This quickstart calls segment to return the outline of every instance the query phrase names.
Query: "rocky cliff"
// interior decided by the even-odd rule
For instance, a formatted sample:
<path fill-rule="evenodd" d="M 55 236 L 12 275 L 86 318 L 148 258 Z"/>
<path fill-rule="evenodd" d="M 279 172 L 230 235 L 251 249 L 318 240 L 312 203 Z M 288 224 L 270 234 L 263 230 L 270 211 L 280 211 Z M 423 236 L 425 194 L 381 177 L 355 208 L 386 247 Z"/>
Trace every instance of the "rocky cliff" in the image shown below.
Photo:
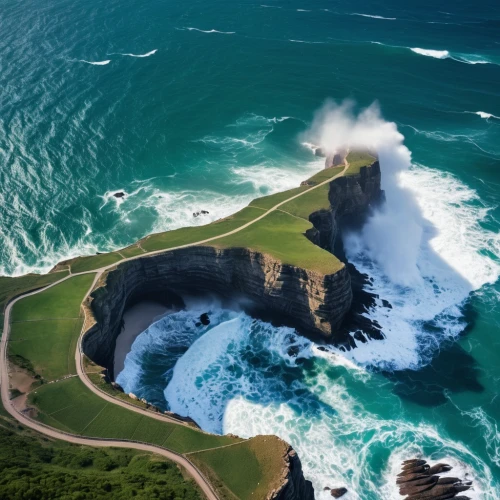
<path fill-rule="evenodd" d="M 338 233 L 339 224 L 343 218 L 354 218 L 363 219 L 371 208 L 383 201 L 385 195 L 381 189 L 381 172 L 379 162 L 375 161 L 371 166 L 361 168 L 359 174 L 337 178 L 331 182 L 329 192 L 330 209 L 318 211 L 310 215 L 309 219 L 315 228 L 309 232 L 308 237 L 316 244 L 328 250 L 333 252 Z"/>
<path fill-rule="evenodd" d="M 328 336 L 338 328 L 351 303 L 351 290 L 349 276 L 345 267 L 335 274 L 326 275 L 283 264 L 272 257 L 241 248 L 221 249 L 204 246 L 195 246 L 126 262 L 105 274 L 90 298 L 91 314 L 87 314 L 88 321 L 82 346 L 85 353 L 95 362 L 104 366 L 111 366 L 116 338 L 121 329 L 121 320 L 125 308 L 131 299 L 147 292 L 156 291 L 178 293 L 206 293 L 211 292 L 230 299 L 241 297 L 255 309 L 266 310 L 282 316 L 285 321 L 303 331 L 317 333 Z"/>
<path fill-rule="evenodd" d="M 145 293 L 157 292 L 174 294 L 211 292 L 230 299 L 241 297 L 252 304 L 253 308 L 268 311 L 277 315 L 286 323 L 305 333 L 317 334 L 337 342 L 344 340 L 335 335 L 352 302 L 351 280 L 346 265 L 334 274 L 326 275 L 284 264 L 272 257 L 243 248 L 218 249 L 210 246 L 195 246 L 144 257 L 123 263 L 105 274 L 90 297 L 86 325 L 87 331 L 83 339 L 82 349 L 91 359 L 101 365 L 111 367 L 116 338 L 121 329 L 123 312 L 131 300 Z M 330 209 L 311 214 L 310 219 L 314 227 L 306 235 L 315 243 L 333 252 L 340 218 L 362 214 L 381 199 L 383 194 L 380 188 L 380 166 L 377 161 L 369 167 L 363 167 L 357 175 L 339 178 L 331 182 L 329 191 Z"/>
<path fill-rule="evenodd" d="M 283 458 L 283 467 L 280 482 L 280 486 L 269 493 L 267 500 L 315 500 L 314 489 L 311 482 L 305 479 L 303 473 L 300 458 L 292 447 L 286 444 L 286 452 Z"/>

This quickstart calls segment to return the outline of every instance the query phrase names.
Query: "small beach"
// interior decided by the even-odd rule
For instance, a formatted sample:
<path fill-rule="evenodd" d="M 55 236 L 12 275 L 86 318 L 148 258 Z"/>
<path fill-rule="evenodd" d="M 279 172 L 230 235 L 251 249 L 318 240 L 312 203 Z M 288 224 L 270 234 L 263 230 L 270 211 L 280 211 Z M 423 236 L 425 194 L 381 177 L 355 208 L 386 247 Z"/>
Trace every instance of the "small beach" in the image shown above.
<path fill-rule="evenodd" d="M 124 326 L 117 338 L 116 343 L 114 357 L 114 379 L 123 369 L 126 356 L 130 351 L 131 347 L 137 336 L 149 327 L 153 323 L 173 310 L 159 303 L 150 301 L 144 301 L 136 304 L 126 311 L 123 316 Z"/>

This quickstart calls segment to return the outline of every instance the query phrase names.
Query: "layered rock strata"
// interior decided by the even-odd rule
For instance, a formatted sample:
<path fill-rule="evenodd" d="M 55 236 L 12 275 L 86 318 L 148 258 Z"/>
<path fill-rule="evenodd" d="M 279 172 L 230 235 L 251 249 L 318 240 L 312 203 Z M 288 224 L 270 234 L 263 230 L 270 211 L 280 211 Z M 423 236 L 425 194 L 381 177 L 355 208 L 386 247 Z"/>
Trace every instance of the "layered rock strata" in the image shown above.
<path fill-rule="evenodd" d="M 105 274 L 91 295 L 87 310 L 86 333 L 83 338 L 82 346 L 86 355 L 102 366 L 111 367 L 116 338 L 121 330 L 123 312 L 132 298 L 155 291 L 180 294 L 194 292 L 199 293 L 210 292 L 232 299 L 240 297 L 250 301 L 255 308 L 268 311 L 281 316 L 290 325 L 305 333 L 320 335 L 341 344 L 345 340 L 337 335 L 343 319 L 351 307 L 352 297 L 351 278 L 345 265 L 334 274 L 327 275 L 284 264 L 273 257 L 243 248 L 220 249 L 208 246 L 194 246 L 125 262 Z M 380 186 L 380 165 L 376 162 L 369 167 L 363 167 L 358 175 L 339 178 L 331 182 L 329 191 L 330 209 L 312 213 L 310 219 L 314 227 L 306 234 L 314 243 L 333 252 L 340 219 L 344 217 L 363 214 L 375 203 L 379 202 L 383 195 Z"/>
<path fill-rule="evenodd" d="M 82 344 L 85 354 L 98 364 L 109 367 L 113 358 L 116 337 L 121 330 L 123 313 L 130 298 L 139 295 L 141 291 L 168 290 L 177 293 L 215 293 L 221 296 L 234 299 L 239 296 L 252 303 L 254 307 L 271 311 L 285 317 L 300 330 L 330 336 L 339 326 L 351 303 L 352 296 L 349 275 L 345 267 L 335 274 L 326 275 L 283 264 L 272 257 L 242 248 L 223 249 L 201 246 L 195 246 L 126 262 L 104 275 L 102 282 L 91 294 L 91 309 Z"/>

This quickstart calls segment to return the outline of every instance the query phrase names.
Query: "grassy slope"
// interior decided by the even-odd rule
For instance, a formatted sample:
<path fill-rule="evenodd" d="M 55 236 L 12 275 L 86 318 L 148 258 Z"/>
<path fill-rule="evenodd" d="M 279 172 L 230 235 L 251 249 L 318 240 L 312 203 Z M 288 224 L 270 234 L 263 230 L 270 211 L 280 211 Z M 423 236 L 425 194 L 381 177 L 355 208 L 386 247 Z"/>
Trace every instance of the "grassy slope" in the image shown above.
<path fill-rule="evenodd" d="M 199 467 L 217 489 L 222 500 L 231 500 L 235 499 L 246 500 L 262 500 L 266 498 L 270 491 L 278 486 L 283 458 L 286 452 L 286 445 L 275 436 L 258 436 L 253 439 L 224 449 L 217 449 L 190 454 L 189 458 Z M 231 454 L 227 453 L 231 449 Z"/>
<path fill-rule="evenodd" d="M 63 272 L 54 273 L 43 275 L 30 274 L 16 278 L 0 276 L 0 311 L 3 311 L 7 303 L 13 298 L 30 290 L 40 288 L 54 282 L 67 275 L 68 273 L 63 271 Z"/>
<path fill-rule="evenodd" d="M 28 291 L 40 288 L 52 283 L 67 275 L 67 271 L 60 272 L 43 275 L 30 274 L 23 276 L 14 278 L 10 277 L 0 276 L 0 337 L 3 330 L 3 312 L 8 302 L 17 296 L 22 294 Z"/>
<path fill-rule="evenodd" d="M 344 176 L 349 176 L 359 174 L 361 167 L 367 166 L 371 164 L 377 159 L 371 155 L 367 153 L 359 152 L 350 152 L 347 157 L 347 160 L 349 164 L 349 167 Z"/>
<path fill-rule="evenodd" d="M 82 272 L 94 270 L 114 263 L 122 260 L 122 256 L 115 252 L 92 256 L 79 257 L 72 260 L 68 262 L 71 268 L 71 272 L 74 274 Z"/>
<path fill-rule="evenodd" d="M 312 228 L 312 224 L 305 220 L 290 215 L 280 211 L 275 211 L 251 226 L 233 235 L 219 239 L 210 244 L 219 248 L 244 247 L 270 255 L 284 263 L 327 274 L 337 272 L 343 265 L 336 257 L 310 242 L 304 234 L 306 230 Z"/>
<path fill-rule="evenodd" d="M 195 429 L 165 421 L 160 421 L 146 415 L 142 415 L 108 402 L 88 390 L 78 377 L 74 377 L 52 384 L 41 386 L 31 393 L 28 401 L 39 410 L 38 418 L 41 422 L 64 431 L 91 437 L 102 437 L 143 441 L 156 445 L 163 446 L 181 453 L 227 445 L 239 441 L 234 438 L 203 433 Z"/>
<path fill-rule="evenodd" d="M 94 274 L 86 274 L 69 279 L 45 291 L 23 299 L 18 302 L 14 307 L 12 314 L 12 322 L 44 319 L 78 318 L 80 314 L 80 305 L 94 278 Z"/>
<path fill-rule="evenodd" d="M 162 233 L 154 234 L 140 241 L 142 248 L 148 251 L 160 250 L 188 244 L 220 235 L 233 230 L 263 214 L 261 209 L 247 207 L 233 215 L 228 217 L 203 226 L 188 227 Z"/>
<path fill-rule="evenodd" d="M 9 346 L 9 357 L 13 362 L 12 356 L 19 356 L 23 359 L 30 360 L 35 373 L 40 375 L 46 381 L 55 380 L 69 374 L 76 374 L 74 355 L 77 340 L 83 324 L 82 319 L 60 319 L 58 320 L 46 320 L 21 322 L 12 324 L 11 339 Z"/>
<path fill-rule="evenodd" d="M 15 304 L 12 313 L 12 323 L 8 354 L 12 362 L 22 366 L 28 360 L 34 372 L 47 381 L 55 380 L 69 374 L 75 374 L 74 352 L 82 324 L 80 316 L 80 305 L 94 278 L 94 274 L 73 277 L 43 292 L 23 299 Z"/>

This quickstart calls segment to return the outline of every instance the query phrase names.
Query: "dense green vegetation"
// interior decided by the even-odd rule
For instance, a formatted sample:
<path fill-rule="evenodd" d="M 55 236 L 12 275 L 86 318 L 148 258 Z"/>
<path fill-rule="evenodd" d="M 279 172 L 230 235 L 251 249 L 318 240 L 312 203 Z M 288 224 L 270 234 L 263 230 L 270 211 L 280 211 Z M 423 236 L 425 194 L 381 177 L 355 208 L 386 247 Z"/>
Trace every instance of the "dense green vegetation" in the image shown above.
<path fill-rule="evenodd" d="M 118 499 L 128 499 L 134 497 L 139 499 L 196 500 L 203 498 L 193 481 L 185 479 L 176 465 L 160 456 L 124 449 L 97 449 L 48 440 L 33 433 L 19 430 L 19 426 L 13 427 L 8 420 L 0 418 L 0 500 L 91 499 L 109 498 Z M 4 415 L 3 407 L 0 415 Z"/>
<path fill-rule="evenodd" d="M 256 223 L 237 233 L 217 240 L 210 244 L 221 248 L 244 247 L 266 254 L 270 255 L 284 263 L 327 274 L 333 273 L 339 270 L 343 265 L 335 256 L 310 242 L 304 234 L 307 230 L 312 228 L 312 224 L 305 220 L 277 210 L 271 213 Z"/>
<path fill-rule="evenodd" d="M 266 498 L 270 491 L 278 486 L 281 470 L 284 464 L 283 456 L 286 452 L 286 444 L 275 436 L 258 436 L 252 439 L 230 447 L 221 449 L 216 449 L 190 454 L 189 457 L 211 481 L 222 500 L 232 500 L 236 499 L 245 500 Z"/>
<path fill-rule="evenodd" d="M 262 210 L 255 208 L 247 207 L 233 215 L 228 217 L 203 226 L 188 227 L 162 233 L 154 234 L 140 241 L 142 248 L 148 251 L 152 251 L 171 248 L 197 242 L 229 232 L 249 222 L 262 214 Z"/>

